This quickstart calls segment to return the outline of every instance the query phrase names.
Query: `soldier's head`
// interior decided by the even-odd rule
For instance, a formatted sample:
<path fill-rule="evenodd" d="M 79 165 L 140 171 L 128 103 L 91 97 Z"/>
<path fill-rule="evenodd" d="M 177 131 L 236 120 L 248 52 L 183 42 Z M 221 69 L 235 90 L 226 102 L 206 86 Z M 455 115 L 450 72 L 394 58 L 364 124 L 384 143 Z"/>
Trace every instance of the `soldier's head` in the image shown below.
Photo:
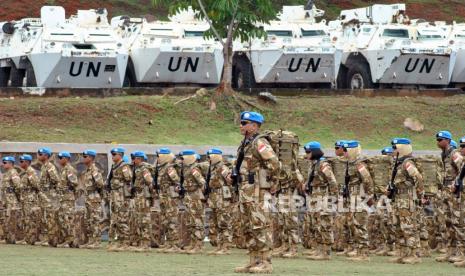
<path fill-rule="evenodd" d="M 321 145 L 319 142 L 315 141 L 311 141 L 304 146 L 304 149 L 306 153 L 306 159 L 311 160 L 318 160 L 322 157 L 324 156 Z"/>
<path fill-rule="evenodd" d="M 458 145 L 456 141 L 455 140 L 451 140 L 450 142 L 450 146 L 454 149 L 457 149 L 458 147 Z"/>
<path fill-rule="evenodd" d="M 11 156 L 7 156 L 2 158 L 2 165 L 5 170 L 8 170 L 14 167 L 15 161 L 15 157 Z"/>
<path fill-rule="evenodd" d="M 120 147 L 116 147 L 118 148 L 114 148 L 111 150 L 112 160 L 114 163 L 118 163 L 122 161 L 123 157 L 124 157 L 125 149 Z"/>
<path fill-rule="evenodd" d="M 412 155 L 413 150 L 410 139 L 406 138 L 393 138 L 391 142 L 392 147 L 394 151 L 393 154 L 399 157 L 404 157 Z"/>
<path fill-rule="evenodd" d="M 337 142 L 336 140 L 335 147 L 335 156 L 341 157 L 344 156 L 344 152 L 343 145 L 345 141 L 346 140 L 338 140 Z"/>
<path fill-rule="evenodd" d="M 170 149 L 166 148 L 161 148 L 156 152 L 157 156 L 157 163 L 161 165 L 174 162 L 175 158 L 176 159 L 174 154 L 172 153 Z"/>
<path fill-rule="evenodd" d="M 361 154 L 361 146 L 359 142 L 355 140 L 351 140 L 349 141 L 345 141 L 345 143 L 343 145 L 344 157 L 348 158 L 347 159 L 352 161 L 357 159 Z"/>
<path fill-rule="evenodd" d="M 139 165 L 143 162 L 144 162 L 145 157 L 145 153 L 141 151 L 136 151 L 131 154 L 131 155 L 134 165 L 138 166 Z"/>
<path fill-rule="evenodd" d="M 465 136 L 461 138 L 459 142 L 460 144 L 460 151 L 463 156 L 465 156 Z"/>
<path fill-rule="evenodd" d="M 248 136 L 256 134 L 259 130 L 264 121 L 264 118 L 262 114 L 255 112 L 250 111 L 246 111 L 241 113 L 240 131 L 242 135 L 244 135 Z"/>
<path fill-rule="evenodd" d="M 20 167 L 23 169 L 27 169 L 30 165 L 32 163 L 33 157 L 31 155 L 27 154 L 22 154 L 24 155 L 20 156 Z"/>
<path fill-rule="evenodd" d="M 196 152 L 193 150 L 184 150 L 179 154 L 181 161 L 182 161 L 184 165 L 190 165 L 196 162 L 197 160 Z"/>
<path fill-rule="evenodd" d="M 208 159 L 209 159 L 210 163 L 214 165 L 222 161 L 223 159 L 223 155 L 222 157 L 223 152 L 219 149 L 217 148 L 213 148 L 209 150 L 208 150 L 206 154 Z"/>
<path fill-rule="evenodd" d="M 61 151 L 60 153 L 59 151 L 58 157 L 60 166 L 64 166 L 70 162 L 71 156 L 70 152 L 65 151 Z"/>
<path fill-rule="evenodd" d="M 452 135 L 449 131 L 446 130 L 440 131 L 436 134 L 437 147 L 443 150 L 447 150 L 449 147 L 452 139 Z"/>
<path fill-rule="evenodd" d="M 37 153 L 37 157 L 40 162 L 46 162 L 50 157 L 52 153 L 52 152 L 49 148 L 43 147 L 45 148 L 40 148 Z"/>
<path fill-rule="evenodd" d="M 97 154 L 98 153 L 94 150 L 85 150 L 82 154 L 82 162 L 87 166 L 93 163 Z"/>
<path fill-rule="evenodd" d="M 383 155 L 392 156 L 394 152 L 393 148 L 391 147 L 385 147 L 381 150 L 381 154 Z"/>

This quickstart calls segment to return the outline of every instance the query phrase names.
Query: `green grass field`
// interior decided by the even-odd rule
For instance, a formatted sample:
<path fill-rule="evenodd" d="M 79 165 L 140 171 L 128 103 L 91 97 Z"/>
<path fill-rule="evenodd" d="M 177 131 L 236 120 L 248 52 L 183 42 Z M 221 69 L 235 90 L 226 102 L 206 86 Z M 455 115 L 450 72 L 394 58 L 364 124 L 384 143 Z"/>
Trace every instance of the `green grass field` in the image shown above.
<path fill-rule="evenodd" d="M 0 245 L 0 275 L 7 275 L 141 275 L 239 275 L 233 273 L 234 267 L 245 263 L 248 259 L 245 250 L 234 250 L 233 254 L 226 256 L 191 255 L 148 253 L 109 253 L 104 250 L 62 249 L 26 246 Z M 347 261 L 342 257 L 335 257 L 333 261 L 325 262 L 309 261 L 300 256 L 298 259 L 286 260 L 277 258 L 273 259 L 274 275 L 388 275 L 445 275 L 449 276 L 465 274 L 465 269 L 459 269 L 448 263 L 437 263 L 431 258 L 424 259 L 422 264 L 414 265 L 404 265 L 388 263 L 389 257 L 372 257 L 371 263 L 354 263 Z"/>
<path fill-rule="evenodd" d="M 237 145 L 242 139 L 238 131 L 238 116 L 240 109 L 233 110 L 223 101 L 219 101 L 215 111 L 210 111 L 209 97 L 198 98 L 175 105 L 182 97 L 168 96 L 126 96 L 110 98 L 30 98 L 0 99 L 0 140 L 9 141 L 65 142 L 88 143 L 125 143 L 207 145 Z M 319 140 L 327 147 L 331 147 L 336 139 L 359 139 L 365 149 L 378 149 L 389 144 L 390 139 L 397 136 L 410 137 L 413 141 L 415 149 L 436 149 L 434 135 L 440 129 L 450 129 L 457 139 L 465 135 L 465 125 L 462 120 L 465 116 L 465 96 L 456 96 L 444 98 L 418 97 L 420 98 L 396 97 L 357 98 L 352 96 L 324 97 L 298 96 L 300 97 L 278 97 L 278 105 L 272 105 L 260 102 L 254 97 L 245 97 L 251 102 L 258 106 L 263 112 L 266 118 L 265 129 L 289 129 L 296 132 L 301 138 L 302 143 L 312 140 Z M 403 122 L 406 117 L 416 118 L 424 124 L 425 130 L 421 133 L 415 133 L 404 128 Z"/>

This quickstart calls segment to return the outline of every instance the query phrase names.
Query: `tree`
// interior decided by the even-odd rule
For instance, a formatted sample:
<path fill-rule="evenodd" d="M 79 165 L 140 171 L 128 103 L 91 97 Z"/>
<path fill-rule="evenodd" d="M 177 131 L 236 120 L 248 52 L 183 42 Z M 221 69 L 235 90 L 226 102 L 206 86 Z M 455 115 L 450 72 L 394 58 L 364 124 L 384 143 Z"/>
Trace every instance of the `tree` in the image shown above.
<path fill-rule="evenodd" d="M 214 38 L 218 40 L 222 43 L 224 60 L 223 72 L 219 91 L 232 91 L 233 42 L 236 38 L 242 41 L 248 41 L 252 38 L 257 37 L 262 37 L 266 34 L 262 29 L 258 27 L 258 23 L 267 23 L 276 17 L 277 12 L 271 0 L 152 0 L 153 5 L 157 5 L 169 6 L 169 13 L 173 14 L 180 10 L 186 10 L 190 5 L 194 10 L 199 11 L 199 18 L 208 21 L 210 28 L 206 35 Z"/>

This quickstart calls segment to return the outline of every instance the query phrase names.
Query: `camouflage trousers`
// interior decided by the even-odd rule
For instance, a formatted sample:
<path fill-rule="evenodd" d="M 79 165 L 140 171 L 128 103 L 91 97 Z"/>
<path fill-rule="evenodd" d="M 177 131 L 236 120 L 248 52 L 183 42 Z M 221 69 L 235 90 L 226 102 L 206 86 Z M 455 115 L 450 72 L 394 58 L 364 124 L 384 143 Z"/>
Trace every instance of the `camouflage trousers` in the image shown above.
<path fill-rule="evenodd" d="M 416 213 L 416 218 L 418 227 L 417 232 L 417 243 L 421 244 L 422 240 L 424 242 L 428 242 L 429 240 L 429 235 L 427 225 L 427 220 L 425 212 L 423 207 L 421 206 L 417 206 Z"/>
<path fill-rule="evenodd" d="M 42 211 L 41 221 L 42 229 L 46 229 L 41 231 L 41 240 L 48 243 L 52 246 L 56 246 L 59 241 L 60 230 L 58 222 L 59 205 L 58 195 L 54 189 L 47 192 L 40 192 L 39 197 L 40 206 Z"/>
<path fill-rule="evenodd" d="M 456 230 L 453 226 L 453 221 L 452 223 L 453 217 L 452 210 L 454 210 L 454 196 L 450 193 L 448 188 L 441 191 L 441 201 L 438 207 L 440 219 L 442 221 L 444 221 L 445 229 L 443 236 L 444 241 L 446 241 L 449 247 L 455 247 L 457 242 Z"/>
<path fill-rule="evenodd" d="M 24 238 L 27 243 L 32 245 L 39 240 L 40 227 L 41 219 L 41 210 L 37 202 L 24 202 L 22 210 L 22 220 L 21 218 L 24 234 Z"/>
<path fill-rule="evenodd" d="M 7 232 L 5 228 L 6 228 L 5 222 L 6 212 L 6 208 L 4 206 L 0 205 L 0 241 L 2 241 L 6 239 L 6 232 Z"/>
<path fill-rule="evenodd" d="M 278 197 L 278 220 L 280 225 L 280 229 L 282 229 L 281 235 L 283 243 L 295 245 L 299 244 L 299 223 L 298 212 L 297 207 L 294 200 L 294 196 L 298 195 L 293 191 L 295 190 L 287 189 L 281 192 Z"/>
<path fill-rule="evenodd" d="M 445 204 L 442 199 L 442 198 L 441 194 L 439 196 L 433 199 L 434 211 L 434 219 L 433 228 L 434 228 L 431 232 L 435 232 L 435 243 L 440 244 L 444 244 L 445 246 L 448 242 L 448 237 L 449 235 L 446 224 L 446 214 L 444 208 Z"/>
<path fill-rule="evenodd" d="M 277 248 L 281 246 L 284 241 L 284 232 L 283 228 L 284 224 L 284 215 L 277 211 L 271 213 L 271 226 L 272 232 L 273 248 Z"/>
<path fill-rule="evenodd" d="M 161 213 L 160 211 L 161 219 L 160 217 L 162 227 L 162 231 L 165 235 L 166 241 L 170 246 L 175 246 L 173 245 L 180 246 L 179 223 L 179 215 L 178 198 L 172 198 L 167 195 L 160 195 L 160 207 Z"/>
<path fill-rule="evenodd" d="M 244 234 L 243 235 L 244 231 L 243 222 L 241 218 L 241 215 L 239 202 L 232 202 L 230 210 L 232 218 L 232 229 L 233 241 L 237 248 L 243 249 L 247 249 L 246 240 Z"/>
<path fill-rule="evenodd" d="M 102 222 L 102 205 L 100 199 L 94 196 L 88 196 L 85 203 L 86 207 L 86 220 L 85 233 L 86 239 L 89 244 L 95 243 L 100 244 L 101 240 Z"/>
<path fill-rule="evenodd" d="M 75 204 L 74 200 L 61 200 L 60 205 L 58 216 L 58 222 L 60 234 L 59 243 L 72 243 L 74 240 L 74 226 Z"/>
<path fill-rule="evenodd" d="M 150 246 L 152 228 L 151 227 L 150 212 L 151 202 L 145 197 L 143 193 L 137 193 L 134 198 L 134 207 L 135 207 L 133 215 L 131 231 L 131 244 L 135 245 L 144 246 Z"/>
<path fill-rule="evenodd" d="M 205 209 L 202 200 L 199 198 L 197 190 L 196 192 L 187 192 L 184 198 L 183 202 L 186 208 L 186 212 L 187 217 L 186 226 L 189 232 L 191 237 L 191 241 L 198 241 L 203 242 L 205 235 L 205 225 L 204 227 L 205 219 Z"/>
<path fill-rule="evenodd" d="M 397 244 L 403 247 L 407 247 L 411 249 L 418 249 L 418 243 L 417 234 L 418 228 L 417 216 L 413 211 L 408 208 L 396 208 L 395 223 L 396 221 L 396 230 Z"/>
<path fill-rule="evenodd" d="M 393 211 L 392 206 L 386 196 L 381 195 L 376 203 L 374 211 L 370 214 L 369 218 L 368 227 L 369 231 L 370 241 L 374 246 L 379 246 L 383 244 L 394 244 L 395 240 L 395 227 L 393 221 Z"/>
<path fill-rule="evenodd" d="M 232 205 L 230 201 L 222 201 L 222 206 L 217 206 L 217 208 L 212 208 L 209 219 L 209 237 L 216 237 L 217 242 L 218 246 L 226 244 L 232 244 L 232 215 L 230 212 L 231 205 Z"/>
<path fill-rule="evenodd" d="M 460 198 L 453 197 L 453 201 L 452 204 L 453 208 L 451 214 L 451 220 L 453 231 L 455 234 L 456 242 L 457 242 L 456 246 L 462 250 L 462 253 L 465 253 L 465 197 L 463 191 Z"/>
<path fill-rule="evenodd" d="M 369 245 L 369 239 L 367 227 L 368 227 L 368 211 L 362 211 L 360 212 L 348 212 L 344 215 L 346 215 L 346 222 L 349 227 L 350 232 L 353 236 L 353 242 L 354 248 L 363 249 L 368 249 Z"/>
<path fill-rule="evenodd" d="M 303 247 L 308 249 L 312 248 L 312 244 L 316 241 L 316 222 L 314 216 L 315 216 L 315 212 L 305 212 L 303 219 L 302 228 L 302 241 Z"/>
<path fill-rule="evenodd" d="M 314 224 L 315 230 L 315 234 L 314 232 L 315 239 L 318 244 L 322 244 L 330 246 L 334 243 L 334 239 L 333 228 L 334 219 L 332 214 L 324 212 L 315 212 L 313 215 Z"/>
<path fill-rule="evenodd" d="M 9 243 L 13 243 L 16 241 L 19 230 L 18 226 L 20 222 L 21 214 L 21 210 L 18 202 L 14 194 L 6 194 L 6 210 L 5 225 L 5 229 L 6 241 Z"/>
<path fill-rule="evenodd" d="M 341 251 L 347 246 L 350 233 L 350 232 L 346 223 L 345 225 L 345 216 L 342 214 L 338 213 L 334 215 L 334 230 L 333 228 L 334 238 L 335 242 L 334 242 L 336 250 Z"/>
<path fill-rule="evenodd" d="M 122 243 L 129 246 L 130 240 L 130 230 L 129 226 L 130 222 L 130 218 L 132 215 L 132 204 L 130 198 L 125 198 L 122 189 L 121 189 L 111 191 L 110 207 L 111 213 L 110 218 L 109 241 L 112 243 Z"/>

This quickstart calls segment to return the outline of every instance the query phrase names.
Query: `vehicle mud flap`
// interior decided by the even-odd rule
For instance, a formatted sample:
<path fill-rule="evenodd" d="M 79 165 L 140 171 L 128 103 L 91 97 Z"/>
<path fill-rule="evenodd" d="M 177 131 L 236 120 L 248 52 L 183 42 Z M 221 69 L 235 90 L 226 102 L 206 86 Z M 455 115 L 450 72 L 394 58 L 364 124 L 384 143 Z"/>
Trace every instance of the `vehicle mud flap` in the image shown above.
<path fill-rule="evenodd" d="M 238 58 L 233 71 L 233 87 L 240 90 L 243 89 L 249 89 L 255 87 L 255 80 L 252 65 L 248 59 L 246 58 Z"/>
<path fill-rule="evenodd" d="M 10 77 L 10 72 L 11 68 L 9 67 L 0 67 L 0 87 L 7 87 Z"/>
<path fill-rule="evenodd" d="M 26 73 L 26 87 L 36 87 L 37 85 L 37 83 L 34 70 L 32 64 L 29 63 L 26 68 L 25 75 Z"/>
<path fill-rule="evenodd" d="M 352 89 L 369 89 L 374 88 L 374 83 L 372 82 L 370 70 L 368 64 L 364 63 L 354 62 L 349 65 L 347 76 L 346 81 L 347 79 L 347 88 Z"/>
<path fill-rule="evenodd" d="M 10 74 L 11 86 L 14 87 L 22 87 L 24 84 L 24 80 L 26 72 L 26 70 L 24 69 L 19 69 L 15 66 L 14 65 L 11 67 Z"/>

